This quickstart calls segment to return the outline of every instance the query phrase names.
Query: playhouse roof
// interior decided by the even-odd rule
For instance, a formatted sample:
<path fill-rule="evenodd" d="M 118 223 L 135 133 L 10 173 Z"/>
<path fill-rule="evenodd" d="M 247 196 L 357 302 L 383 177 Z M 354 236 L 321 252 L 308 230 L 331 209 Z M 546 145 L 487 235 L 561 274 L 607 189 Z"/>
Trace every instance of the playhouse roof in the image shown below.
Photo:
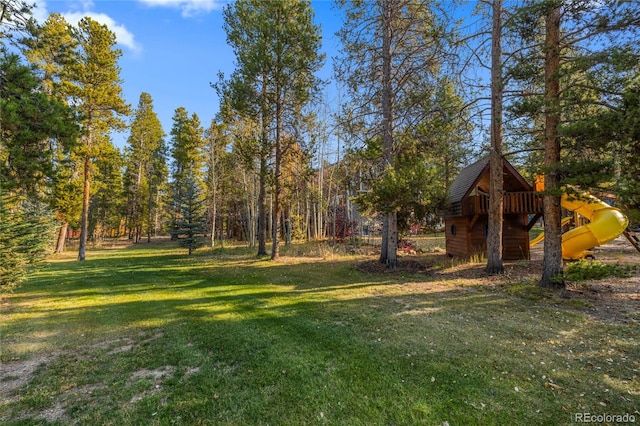
<path fill-rule="evenodd" d="M 449 189 L 449 195 L 451 203 L 459 203 L 480 181 L 483 175 L 489 172 L 490 163 L 488 155 L 461 170 Z M 505 172 L 504 189 L 507 191 L 531 191 L 532 187 L 507 160 L 503 158 L 503 168 Z M 489 190 L 488 186 L 485 191 Z"/>
<path fill-rule="evenodd" d="M 483 170 L 487 167 L 489 167 L 489 157 L 486 156 L 468 166 L 461 170 L 459 174 L 453 182 L 449 190 L 450 202 L 455 203 L 459 202 L 462 200 L 469 190 L 482 174 Z"/>

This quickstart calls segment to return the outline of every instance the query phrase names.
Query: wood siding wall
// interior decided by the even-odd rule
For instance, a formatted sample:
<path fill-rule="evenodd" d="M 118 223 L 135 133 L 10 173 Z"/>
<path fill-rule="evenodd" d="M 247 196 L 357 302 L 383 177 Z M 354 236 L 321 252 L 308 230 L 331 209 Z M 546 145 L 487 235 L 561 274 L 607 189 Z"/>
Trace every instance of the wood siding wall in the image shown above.
<path fill-rule="evenodd" d="M 467 217 L 446 218 L 445 223 L 445 231 L 446 251 L 448 255 L 459 257 L 468 257 L 469 253 L 467 239 L 468 236 L 467 231 Z M 451 232 L 455 228 L 455 235 Z"/>
<path fill-rule="evenodd" d="M 467 229 L 473 218 L 469 216 L 446 218 L 445 225 L 446 251 L 448 255 L 467 258 L 479 254 L 486 255 L 486 231 L 488 224 L 488 216 L 482 215 L 476 221 L 472 229 Z M 526 229 L 527 223 L 527 215 L 508 214 L 504 216 L 503 229 L 503 260 L 515 260 L 528 259 L 530 255 L 529 246 L 529 234 Z M 451 231 L 455 225 L 455 236 Z"/>

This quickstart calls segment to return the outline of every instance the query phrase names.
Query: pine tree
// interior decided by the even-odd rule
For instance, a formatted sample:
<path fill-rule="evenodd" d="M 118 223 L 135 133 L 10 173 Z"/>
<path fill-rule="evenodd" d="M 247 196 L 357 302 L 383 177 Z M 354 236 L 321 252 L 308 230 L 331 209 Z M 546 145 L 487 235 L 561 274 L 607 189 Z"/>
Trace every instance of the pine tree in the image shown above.
<path fill-rule="evenodd" d="M 134 118 L 130 128 L 130 135 L 128 139 L 126 178 L 127 213 L 129 225 L 134 242 L 138 242 L 146 225 L 147 240 L 150 241 L 155 202 L 161 185 L 166 178 L 166 168 L 164 134 L 159 120 L 153 108 L 153 102 L 150 94 L 143 92 L 140 96 L 138 106 L 134 114 Z"/>
<path fill-rule="evenodd" d="M 15 196 L 10 196 L 4 191 L 0 189 L 0 292 L 10 291 L 16 287 L 24 278 L 28 267 L 44 259 L 44 255 L 50 247 L 52 231 L 54 226 L 53 217 L 41 201 L 21 200 Z"/>
<path fill-rule="evenodd" d="M 22 64 L 17 55 L 9 54 L 0 58 L 0 133 L 0 184 L 4 189 L 30 196 L 45 196 L 55 171 L 54 159 L 56 154 L 54 147 L 58 144 L 62 146 L 69 146 L 77 135 L 78 130 L 72 108 L 42 92 L 42 83 L 29 67 Z"/>
<path fill-rule="evenodd" d="M 78 50 L 75 62 L 69 66 L 69 75 L 73 76 L 73 81 L 63 83 L 67 86 L 65 92 L 71 96 L 81 113 L 84 133 L 78 152 L 83 161 L 83 196 L 78 260 L 83 261 L 86 257 L 86 249 L 89 227 L 89 215 L 93 159 L 100 156 L 104 148 L 99 142 L 109 140 L 104 136 L 114 129 L 123 129 L 124 123 L 121 116 L 129 114 L 129 106 L 122 97 L 122 90 L 120 76 L 120 69 L 117 62 L 122 53 L 120 49 L 114 49 L 116 42 L 115 34 L 103 25 L 89 18 L 84 18 L 78 23 L 78 27 L 74 29 L 74 36 L 78 42 Z"/>
<path fill-rule="evenodd" d="M 383 217 L 382 246 L 379 261 L 394 269 L 397 263 L 398 221 L 398 202 L 402 195 L 399 191 L 404 187 L 399 179 L 407 173 L 398 171 L 407 160 L 400 158 L 402 134 L 409 135 L 418 123 L 438 114 L 431 103 L 438 79 L 440 67 L 444 60 L 448 38 L 443 14 L 434 10 L 438 6 L 432 2 L 409 0 L 378 0 L 373 2 L 358 2 L 338 1 L 339 5 L 344 8 L 346 20 L 339 34 L 343 44 L 342 53 L 336 67 L 336 76 L 347 86 L 349 98 L 343 107 L 342 119 L 344 128 L 356 143 L 379 147 L 378 173 L 381 192 L 371 196 L 385 202 L 377 206 Z"/>
<path fill-rule="evenodd" d="M 24 54 L 30 63 L 36 67 L 42 80 L 42 89 L 45 94 L 67 105 L 69 100 L 68 89 L 73 78 L 71 67 L 75 60 L 78 46 L 78 42 L 73 35 L 73 29 L 60 14 L 51 13 L 43 25 L 34 28 L 32 37 L 27 37 L 22 40 L 25 47 Z M 52 187 L 50 203 L 60 223 L 55 253 L 63 253 L 67 231 L 69 224 L 78 229 L 82 206 L 82 198 L 81 165 L 74 151 L 77 135 L 73 141 L 50 138 L 48 142 L 52 152 L 55 174 L 50 176 Z"/>
<path fill-rule="evenodd" d="M 180 246 L 188 250 L 189 256 L 195 250 L 205 244 L 204 235 L 206 233 L 205 200 L 199 185 L 192 173 L 187 173 L 184 177 L 183 184 L 176 194 L 174 201 L 175 207 L 179 214 L 176 220 L 172 235 L 177 239 Z"/>
<path fill-rule="evenodd" d="M 487 245 L 487 264 L 485 271 L 489 274 L 500 274 L 504 272 L 502 257 L 503 253 L 503 185 L 503 159 L 502 155 L 503 135 L 503 96 L 502 35 L 503 28 L 502 19 L 503 9 L 501 0 L 492 0 L 491 70 L 491 120 L 490 131 L 491 145 L 489 157 L 490 161 L 490 188 L 488 218 Z"/>
<path fill-rule="evenodd" d="M 261 127 L 260 150 L 259 240 L 258 255 L 266 254 L 266 210 L 265 203 L 268 157 L 273 149 L 273 172 L 272 243 L 271 258 L 276 259 L 279 255 L 279 221 L 281 213 L 282 191 L 281 170 L 283 158 L 288 148 L 286 136 L 292 133 L 295 121 L 317 92 L 321 82 L 313 74 L 319 70 L 325 57 L 320 54 L 320 30 L 313 22 L 313 13 L 309 0 L 282 0 L 265 2 L 260 0 L 243 0 L 236 2 L 225 9 L 225 28 L 228 40 L 235 52 L 238 67 L 227 86 L 227 98 L 233 108 L 243 115 L 254 114 L 259 117 Z"/>
<path fill-rule="evenodd" d="M 539 131 L 534 140 L 544 147 L 544 161 L 537 171 L 545 174 L 545 195 L 544 202 L 545 236 L 543 271 L 540 284 L 546 287 L 564 287 L 561 235 L 561 195 L 568 190 L 569 185 L 588 190 L 614 180 L 613 154 L 617 151 L 616 147 L 624 138 L 610 137 L 597 139 L 592 137 L 594 119 L 621 104 L 625 89 L 637 76 L 640 53 L 637 37 L 640 30 L 640 3 L 605 0 L 598 2 L 548 0 L 544 1 L 528 1 L 512 19 L 515 31 L 520 35 L 524 47 L 514 55 L 518 60 L 509 75 L 527 89 L 523 97 L 510 108 L 512 114 L 531 119 L 530 127 Z"/>
<path fill-rule="evenodd" d="M 113 230 L 119 230 L 125 207 L 125 200 L 122 196 L 123 192 L 123 162 L 122 153 L 109 141 L 101 142 L 102 150 L 101 155 L 94 161 L 95 171 L 93 175 L 92 195 L 89 218 L 89 233 L 96 242 L 100 243 L 105 237 L 110 236 L 109 232 Z"/>
<path fill-rule="evenodd" d="M 205 158 L 203 151 L 205 140 L 198 116 L 194 112 L 190 117 L 185 108 L 180 107 L 175 110 L 173 118 L 173 124 L 171 132 L 171 156 L 173 160 L 171 166 L 171 170 L 172 180 L 171 184 L 174 196 L 174 200 L 181 197 L 181 192 L 187 183 L 187 179 L 193 179 L 201 189 L 205 186 L 203 182 Z M 177 208 L 173 213 L 174 217 L 172 226 L 175 230 L 180 212 Z M 176 239 L 176 234 L 172 234 L 172 239 Z"/>

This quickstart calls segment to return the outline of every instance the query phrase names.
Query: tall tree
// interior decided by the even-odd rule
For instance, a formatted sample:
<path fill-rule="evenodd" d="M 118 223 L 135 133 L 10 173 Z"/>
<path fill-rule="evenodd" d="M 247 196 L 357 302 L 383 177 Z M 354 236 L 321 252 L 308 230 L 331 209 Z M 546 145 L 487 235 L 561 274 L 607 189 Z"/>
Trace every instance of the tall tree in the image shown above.
<path fill-rule="evenodd" d="M 380 143 L 380 173 L 389 184 L 398 176 L 394 169 L 399 149 L 400 133 L 409 134 L 411 129 L 431 115 L 436 113 L 432 100 L 440 67 L 443 61 L 447 36 L 442 13 L 433 11 L 439 6 L 433 2 L 409 0 L 379 0 L 372 2 L 359 1 L 349 2 L 340 0 L 338 4 L 345 10 L 345 21 L 339 33 L 343 46 L 335 74 L 346 86 L 350 95 L 342 117 L 349 134 L 361 143 L 370 144 Z M 397 223 L 398 203 L 388 200 L 385 204 L 378 207 L 384 218 L 380 262 L 392 268 L 396 268 L 398 234 Z M 394 186 L 384 185 L 387 190 Z"/>
<path fill-rule="evenodd" d="M 503 28 L 502 19 L 502 0 L 492 0 L 491 68 L 491 119 L 490 136 L 491 140 L 490 155 L 490 188 L 487 242 L 487 261 L 486 272 L 490 274 L 501 274 L 504 270 L 502 259 L 503 213 L 503 168 L 502 145 L 503 128 L 502 124 L 503 118 L 503 91 L 502 58 L 502 32 Z"/>
<path fill-rule="evenodd" d="M 94 242 L 100 244 L 106 237 L 117 236 L 121 226 L 126 201 L 123 195 L 124 191 L 122 171 L 124 166 L 121 152 L 108 140 L 101 142 L 101 155 L 94 160 L 95 171 L 92 178 L 91 201 L 89 213 L 89 233 L 92 237 Z M 115 230 L 115 235 L 110 234 Z"/>
<path fill-rule="evenodd" d="M 67 101 L 63 82 L 71 78 L 69 66 L 76 60 L 76 50 L 78 46 L 78 40 L 74 38 L 72 28 L 61 14 L 51 13 L 45 22 L 34 30 L 34 36 L 23 40 L 26 47 L 24 52 L 27 59 L 40 71 L 45 93 Z"/>
<path fill-rule="evenodd" d="M 23 39 L 25 57 L 35 66 L 42 81 L 44 93 L 66 104 L 69 99 L 67 91 L 73 78 L 70 66 L 74 63 L 78 41 L 74 37 L 72 28 L 61 15 L 52 13 L 42 25 L 34 28 L 32 37 L 27 37 Z M 78 168 L 78 159 L 73 156 L 71 147 L 56 139 L 48 139 L 54 160 L 54 167 L 56 172 L 51 181 L 54 188 L 52 192 L 51 203 L 60 224 L 55 252 L 60 254 L 64 249 L 68 226 L 72 221 L 74 226 L 80 226 L 77 222 L 81 211 L 82 185 L 78 186 L 79 177 Z"/>
<path fill-rule="evenodd" d="M 563 279 L 561 221 L 562 217 L 561 200 L 559 195 L 560 185 L 558 169 L 560 164 L 560 141 L 558 133 L 560 122 L 559 96 L 560 92 L 560 29 L 561 17 L 560 2 L 551 5 L 546 12 L 545 21 L 545 43 L 544 47 L 545 55 L 545 121 L 544 146 L 545 150 L 544 163 L 545 174 L 544 181 L 546 193 L 543 200 L 544 212 L 544 227 L 545 235 L 543 269 L 541 284 L 545 287 L 563 286 Z"/>
<path fill-rule="evenodd" d="M 613 140 L 600 140 L 598 144 L 583 131 L 596 116 L 620 103 L 628 83 L 637 76 L 637 65 L 640 60 L 640 50 L 637 42 L 640 31 L 640 4 L 636 2 L 623 2 L 608 0 L 596 2 L 547 0 L 526 2 L 514 19 L 514 28 L 522 38 L 524 47 L 517 53 L 518 62 L 510 72 L 514 78 L 534 89 L 527 92 L 521 101 L 515 103 L 511 112 L 533 118 L 541 129 L 538 139 L 544 148 L 544 161 L 540 169 L 545 175 L 545 196 L 544 203 L 545 225 L 545 250 L 543 272 L 540 283 L 544 287 L 564 287 L 562 262 L 560 194 L 570 190 L 569 184 L 588 190 L 599 182 L 612 180 L 613 167 L 608 167 Z M 541 83 L 542 91 L 535 90 L 535 82 Z"/>
<path fill-rule="evenodd" d="M 109 28 L 87 17 L 81 20 L 74 32 L 74 36 L 78 42 L 77 60 L 69 67 L 74 80 L 68 84 L 67 92 L 81 113 L 83 134 L 79 151 L 83 161 L 83 197 L 78 261 L 83 261 L 86 257 L 86 249 L 89 225 L 89 214 L 91 187 L 92 160 L 101 155 L 103 148 L 99 143 L 109 140 L 104 137 L 109 131 L 122 129 L 125 124 L 120 116 L 129 114 L 129 106 L 122 97 L 122 91 L 118 61 L 123 52 L 115 48 L 116 36 Z"/>
<path fill-rule="evenodd" d="M 173 124 L 171 131 L 171 155 L 173 159 L 171 171 L 173 180 L 180 181 L 191 175 L 201 186 L 204 172 L 205 157 L 203 151 L 205 145 L 204 134 L 198 115 L 194 113 L 190 116 L 187 110 L 183 107 L 179 107 L 174 111 Z"/>
<path fill-rule="evenodd" d="M 273 148 L 273 175 L 274 189 L 272 213 L 272 259 L 279 257 L 279 219 L 281 212 L 281 169 L 283 156 L 288 148 L 285 137 L 293 132 L 292 126 L 319 87 L 319 81 L 314 74 L 322 64 L 324 56 L 319 53 L 321 37 L 319 28 L 313 22 L 313 14 L 309 0 L 282 0 L 267 2 L 256 0 L 237 1 L 225 9 L 225 28 L 228 40 L 235 52 L 238 66 L 228 85 L 228 96 L 234 108 L 244 114 L 257 113 L 261 121 L 261 150 L 259 234 L 259 255 L 266 254 L 264 245 L 266 225 L 265 203 L 267 159 Z"/>
<path fill-rule="evenodd" d="M 48 191 L 55 169 L 56 145 L 66 149 L 70 147 L 78 133 L 73 110 L 60 101 L 44 93 L 41 81 L 28 66 L 22 64 L 19 57 L 13 54 L 8 54 L 0 58 L 0 183 L 5 190 L 27 196 L 42 198 Z"/>
<path fill-rule="evenodd" d="M 127 209 L 134 240 L 137 244 L 146 226 L 147 240 L 151 239 L 153 208 L 159 189 L 159 185 L 166 176 L 164 133 L 159 119 L 153 108 L 153 101 L 150 94 L 143 92 L 140 96 L 138 106 L 134 113 L 134 118 L 130 127 L 130 135 L 128 139 L 127 162 Z"/>
<path fill-rule="evenodd" d="M 201 190 L 204 188 L 204 173 L 205 157 L 203 150 L 205 144 L 205 140 L 199 118 L 194 112 L 190 117 L 187 110 L 183 107 L 179 107 L 174 111 L 173 124 L 171 131 L 171 156 L 173 161 L 171 165 L 172 187 L 174 193 L 173 200 L 180 199 L 181 195 L 180 193 L 185 187 L 185 183 L 187 179 L 193 179 L 199 186 Z M 173 227 L 177 226 L 176 221 L 180 213 L 178 205 L 174 205 L 174 222 Z M 175 239 L 175 234 L 171 236 Z"/>
<path fill-rule="evenodd" d="M 222 191 L 226 173 L 225 169 L 228 164 L 225 160 L 229 154 L 226 150 L 228 139 L 226 133 L 225 124 L 212 120 L 209 128 L 206 132 L 206 161 L 207 177 L 206 181 L 207 193 L 207 211 L 208 221 L 211 225 L 210 230 L 210 245 L 212 249 L 215 245 L 217 216 L 220 211 L 219 207 L 222 200 Z"/>

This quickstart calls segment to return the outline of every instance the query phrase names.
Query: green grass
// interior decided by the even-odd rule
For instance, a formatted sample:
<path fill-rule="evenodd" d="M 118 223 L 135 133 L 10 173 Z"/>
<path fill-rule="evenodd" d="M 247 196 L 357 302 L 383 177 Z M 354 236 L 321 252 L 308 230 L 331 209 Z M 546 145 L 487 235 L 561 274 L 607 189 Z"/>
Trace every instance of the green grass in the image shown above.
<path fill-rule="evenodd" d="M 595 261 L 584 259 L 568 264 L 565 269 L 565 276 L 567 280 L 574 281 L 599 280 L 611 277 L 625 278 L 630 277 L 636 268 L 635 265 L 628 265 L 606 264 L 600 261 Z"/>
<path fill-rule="evenodd" d="M 190 257 L 170 245 L 143 245 L 133 248 L 92 251 L 84 264 L 65 258 L 52 261 L 33 272 L 29 280 L 2 301 L 2 363 L 17 370 L 5 376 L 0 388 L 28 375 L 18 388 L 0 395 L 0 422 L 4 424 L 53 424 L 312 425 L 360 425 L 573 424 L 572 413 L 639 414 L 640 332 L 637 325 L 596 322 L 582 312 L 537 304 L 528 299 L 493 291 L 455 287 L 426 274 L 366 274 L 353 267 L 362 257 L 324 253 L 314 245 L 312 258 L 304 258 L 307 248 L 286 248 L 285 252 L 303 254 L 276 262 L 254 258 L 252 250 L 230 247 L 212 252 L 203 250 Z M 16 368 L 44 361 L 29 374 Z"/>

